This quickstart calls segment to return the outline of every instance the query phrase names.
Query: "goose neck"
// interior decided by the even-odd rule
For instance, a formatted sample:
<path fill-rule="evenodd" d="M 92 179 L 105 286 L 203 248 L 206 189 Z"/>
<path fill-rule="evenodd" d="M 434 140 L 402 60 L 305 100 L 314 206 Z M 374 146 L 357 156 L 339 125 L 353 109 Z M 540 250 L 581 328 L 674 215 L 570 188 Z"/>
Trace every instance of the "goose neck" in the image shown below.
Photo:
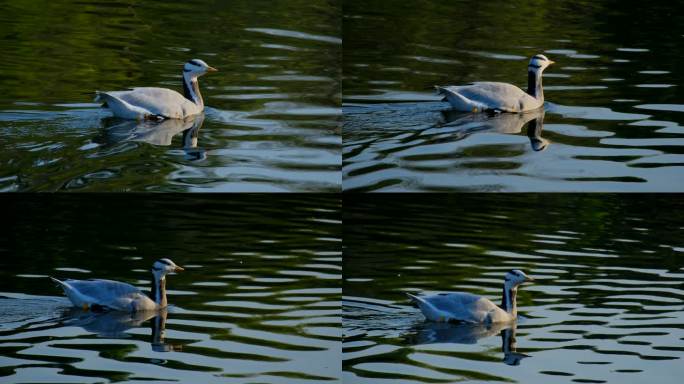
<path fill-rule="evenodd" d="M 167 306 L 166 289 L 165 287 L 166 283 L 165 276 L 159 276 L 155 273 L 152 287 L 151 292 L 151 299 L 156 303 L 158 308 L 164 308 Z"/>
<path fill-rule="evenodd" d="M 502 303 L 501 308 L 505 311 L 510 314 L 513 319 L 517 318 L 517 305 L 516 301 L 517 291 L 517 287 L 510 285 L 507 282 L 504 286 L 502 297 Z"/>
<path fill-rule="evenodd" d="M 543 90 L 542 83 L 542 70 L 528 70 L 528 86 L 527 93 L 533 97 L 543 102 L 544 100 Z"/>
<path fill-rule="evenodd" d="M 202 110 L 204 105 L 202 97 L 200 93 L 198 82 L 198 77 L 188 72 L 183 72 L 183 89 L 184 97 L 196 104 Z"/>

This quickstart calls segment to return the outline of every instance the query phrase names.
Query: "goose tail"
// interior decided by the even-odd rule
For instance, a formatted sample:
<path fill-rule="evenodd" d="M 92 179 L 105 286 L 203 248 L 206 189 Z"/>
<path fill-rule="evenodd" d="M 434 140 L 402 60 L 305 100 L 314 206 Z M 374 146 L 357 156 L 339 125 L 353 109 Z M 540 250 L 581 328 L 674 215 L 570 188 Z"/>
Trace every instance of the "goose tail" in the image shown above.
<path fill-rule="evenodd" d="M 81 307 L 85 310 L 89 308 L 88 300 L 83 296 L 76 290 L 68 282 L 62 281 L 51 276 L 49 277 L 52 281 L 62 288 L 64 293 L 74 306 Z"/>
<path fill-rule="evenodd" d="M 462 95 L 458 91 L 459 87 L 441 86 L 436 86 L 439 95 L 444 95 L 443 101 L 449 102 L 455 110 L 466 112 L 481 112 L 487 109 L 486 105 L 476 101 L 471 100 Z"/>
<path fill-rule="evenodd" d="M 67 286 L 67 284 L 66 283 L 51 276 L 48 276 L 52 281 L 58 285 L 63 288 L 66 288 Z"/>
<path fill-rule="evenodd" d="M 446 91 L 442 86 L 434 85 L 434 88 L 437 94 L 438 95 L 440 95 L 445 96 L 440 100 L 443 101 L 448 102 L 448 100 L 446 96 Z"/>
<path fill-rule="evenodd" d="M 418 307 L 427 320 L 439 322 L 445 322 L 449 320 L 450 316 L 441 311 L 434 306 L 426 300 L 418 296 L 413 295 L 409 293 L 405 293 Z"/>
<path fill-rule="evenodd" d="M 103 103 L 103 107 L 109 108 L 115 116 L 120 118 L 142 120 L 149 116 L 154 114 L 143 108 L 133 105 L 118 97 L 106 92 L 96 91 L 95 101 Z"/>
<path fill-rule="evenodd" d="M 416 296 L 407 292 L 405 292 L 405 293 L 410 300 L 411 300 L 413 304 L 415 304 L 422 310 L 424 306 L 430 306 L 430 304 L 419 296 Z"/>

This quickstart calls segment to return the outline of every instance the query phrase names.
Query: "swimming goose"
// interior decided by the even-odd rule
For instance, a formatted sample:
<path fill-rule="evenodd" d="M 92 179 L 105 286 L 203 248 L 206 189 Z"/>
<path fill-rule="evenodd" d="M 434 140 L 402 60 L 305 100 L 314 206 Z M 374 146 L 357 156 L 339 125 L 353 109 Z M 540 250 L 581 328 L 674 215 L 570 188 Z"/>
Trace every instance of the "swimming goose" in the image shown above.
<path fill-rule="evenodd" d="M 218 70 L 199 59 L 193 59 L 185 63 L 183 70 L 183 95 L 170 89 L 153 87 L 141 87 L 126 91 L 96 91 L 95 102 L 102 102 L 104 106 L 108 107 L 116 117 L 141 120 L 148 119 L 182 119 L 202 112 L 204 108 L 203 100 L 199 90 L 198 77 Z"/>
<path fill-rule="evenodd" d="M 418 306 L 427 320 L 439 322 L 491 323 L 516 321 L 517 317 L 516 295 L 518 286 L 524 282 L 535 280 L 518 269 L 506 273 L 502 298 L 501 308 L 486 298 L 465 292 L 443 293 L 421 297 L 406 293 Z"/>
<path fill-rule="evenodd" d="M 483 112 L 487 111 L 508 112 L 520 112 L 532 110 L 542 107 L 544 100 L 542 84 L 542 74 L 545 68 L 554 63 L 541 53 L 532 57 L 528 65 L 528 87 L 526 92 L 514 85 L 500 82 L 477 82 L 463 86 L 436 86 L 439 95 L 444 95 L 446 100 L 457 110 L 467 112 Z"/>
<path fill-rule="evenodd" d="M 127 283 L 101 279 L 77 280 L 70 279 L 63 281 L 50 277 L 53 281 L 61 286 L 67 296 L 74 306 L 80 307 L 84 310 L 90 309 L 95 311 L 112 310 L 131 312 L 161 309 L 167 307 L 166 288 L 166 274 L 185 270 L 167 258 L 162 258 L 154 263 L 152 267 L 153 281 L 150 298 L 137 288 Z"/>

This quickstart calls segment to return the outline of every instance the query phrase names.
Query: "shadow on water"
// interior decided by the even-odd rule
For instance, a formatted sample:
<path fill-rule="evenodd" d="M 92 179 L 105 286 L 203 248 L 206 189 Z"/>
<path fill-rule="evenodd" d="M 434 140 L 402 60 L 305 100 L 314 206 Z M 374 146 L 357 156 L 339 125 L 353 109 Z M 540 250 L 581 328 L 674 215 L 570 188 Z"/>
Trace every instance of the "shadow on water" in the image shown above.
<path fill-rule="evenodd" d="M 540 151 L 544 150 L 548 147 L 549 142 L 541 136 L 543 128 L 544 117 L 545 113 L 544 109 L 538 109 L 538 110 L 521 113 L 502 113 L 494 114 L 480 113 L 478 114 L 464 113 L 453 110 L 444 110 L 440 111 L 444 120 L 442 127 L 453 127 L 458 129 L 456 140 L 464 138 L 471 134 L 487 132 L 509 134 L 520 134 L 525 126 L 527 135 L 530 140 L 531 148 L 535 151 Z"/>
<path fill-rule="evenodd" d="M 182 344 L 171 344 L 165 342 L 166 324 L 168 313 L 168 308 L 155 311 L 141 311 L 132 313 L 117 311 L 96 312 L 90 311 L 84 311 L 78 308 L 71 307 L 63 312 L 58 321 L 65 326 L 78 326 L 89 332 L 94 333 L 102 337 L 111 338 L 128 338 L 132 336 L 126 331 L 135 328 L 141 328 L 148 320 L 151 331 L 150 342 L 152 349 L 156 352 L 182 351 Z"/>
<path fill-rule="evenodd" d="M 101 119 L 103 131 L 91 140 L 95 143 L 107 146 L 112 146 L 124 142 L 142 142 L 158 146 L 170 146 L 175 135 L 182 134 L 182 148 L 185 153 L 185 158 L 190 161 L 205 160 L 207 156 L 206 150 L 198 148 L 198 136 L 205 119 L 204 113 L 183 119 L 167 119 L 159 121 L 145 120 L 126 120 L 114 117 L 108 117 Z"/>
<path fill-rule="evenodd" d="M 98 311 L 85 310 L 72 306 L 66 298 L 60 297 L 37 296 L 11 293 L 0 293 L 0 307 L 4 308 L 0 319 L 0 332 L 14 332 L 24 330 L 50 329 L 54 330 L 64 327 L 79 327 L 88 332 L 107 339 L 128 339 L 133 336 L 129 331 L 145 328 L 149 326 L 149 341 L 153 351 L 162 352 L 181 351 L 183 345 L 179 343 L 166 343 L 166 324 L 169 313 L 174 311 L 176 307 L 168 307 L 160 310 L 132 312 L 114 311 Z"/>
<path fill-rule="evenodd" d="M 474 134 L 481 133 L 507 134 L 516 135 L 521 134 L 524 127 L 533 151 L 541 151 L 547 148 L 549 141 L 541 137 L 543 129 L 545 110 L 540 109 L 523 113 L 465 113 L 454 110 L 447 103 L 435 102 L 423 102 L 419 103 L 408 103 L 357 105 L 345 107 L 345 127 L 351 128 L 348 133 L 345 129 L 345 134 L 354 132 L 354 128 L 371 128 L 377 131 L 378 135 L 396 136 L 401 143 L 416 145 L 416 143 L 427 144 L 451 143 L 463 140 Z M 372 123 L 372 127 L 366 125 Z"/>
<path fill-rule="evenodd" d="M 504 356 L 502 361 L 508 365 L 519 365 L 522 359 L 531 356 L 517 352 L 517 341 L 516 337 L 517 323 L 470 324 L 459 324 L 426 322 L 415 327 L 412 334 L 408 334 L 406 338 L 407 343 L 416 345 L 425 344 L 441 343 L 464 344 L 476 344 L 481 339 L 490 337 L 497 335 L 501 335 L 501 351 Z"/>

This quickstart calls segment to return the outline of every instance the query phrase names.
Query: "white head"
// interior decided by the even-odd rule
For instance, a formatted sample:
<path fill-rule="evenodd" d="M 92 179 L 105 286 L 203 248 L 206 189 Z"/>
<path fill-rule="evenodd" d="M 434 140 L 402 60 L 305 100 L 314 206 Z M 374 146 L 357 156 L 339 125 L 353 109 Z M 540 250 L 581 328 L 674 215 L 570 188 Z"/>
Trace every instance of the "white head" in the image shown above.
<path fill-rule="evenodd" d="M 517 269 L 515 269 L 506 273 L 505 278 L 505 285 L 514 288 L 523 283 L 530 281 L 534 281 L 534 279 L 526 274 L 522 271 Z"/>
<path fill-rule="evenodd" d="M 550 65 L 554 63 L 554 61 L 549 60 L 545 55 L 541 54 L 537 54 L 531 58 L 528 67 L 528 71 L 533 72 L 540 72 Z"/>
<path fill-rule="evenodd" d="M 156 278 L 160 280 L 165 278 L 166 274 L 175 272 L 179 272 L 185 269 L 175 264 L 174 262 L 167 258 L 163 258 L 158 260 L 153 264 L 152 268 L 152 272 Z"/>
<path fill-rule="evenodd" d="M 219 70 L 210 66 L 202 60 L 198 59 L 192 59 L 184 64 L 184 74 L 188 74 L 194 77 L 201 76 L 209 72 L 215 72 Z"/>

